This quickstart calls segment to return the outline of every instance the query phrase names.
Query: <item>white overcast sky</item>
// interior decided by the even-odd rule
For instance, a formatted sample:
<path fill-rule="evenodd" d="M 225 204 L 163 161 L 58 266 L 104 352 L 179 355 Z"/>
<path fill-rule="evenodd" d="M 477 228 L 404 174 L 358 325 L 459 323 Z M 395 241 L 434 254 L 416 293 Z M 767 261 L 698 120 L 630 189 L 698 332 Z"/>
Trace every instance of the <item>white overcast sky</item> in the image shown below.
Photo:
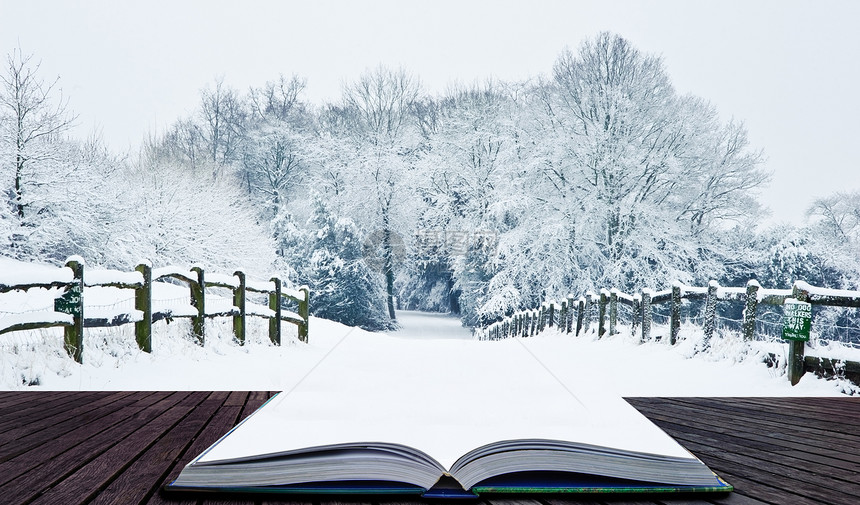
<path fill-rule="evenodd" d="M 259 86 L 281 74 L 307 77 L 306 99 L 314 102 L 337 101 L 343 81 L 354 80 L 364 69 L 378 65 L 403 66 L 419 76 L 426 91 L 439 94 L 452 82 L 471 83 L 491 76 L 504 80 L 519 80 L 548 73 L 563 47 L 577 48 L 581 41 L 605 30 L 621 34 L 642 51 L 661 55 L 677 90 L 709 99 L 725 118 L 745 121 L 754 146 L 763 150 L 775 179 L 761 194 L 761 200 L 773 210 L 772 221 L 802 222 L 804 210 L 814 197 L 860 187 L 860 1 L 584 1 L 270 1 L 80 1 L 0 0 L 0 49 L 6 55 L 18 46 L 42 62 L 41 73 L 46 80 L 60 76 L 60 86 L 79 116 L 77 136 L 96 132 L 116 151 L 137 147 L 144 136 L 158 131 L 194 109 L 201 89 L 220 75 L 233 87 Z"/>

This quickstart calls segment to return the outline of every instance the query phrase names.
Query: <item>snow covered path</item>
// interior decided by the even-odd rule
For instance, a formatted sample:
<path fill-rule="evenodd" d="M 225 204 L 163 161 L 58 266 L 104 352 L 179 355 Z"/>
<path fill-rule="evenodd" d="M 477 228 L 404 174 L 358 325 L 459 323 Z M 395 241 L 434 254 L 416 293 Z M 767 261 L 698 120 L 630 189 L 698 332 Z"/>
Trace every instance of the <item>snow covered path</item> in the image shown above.
<path fill-rule="evenodd" d="M 400 326 L 399 330 L 387 333 L 393 336 L 409 339 L 472 339 L 471 330 L 462 326 L 461 320 L 457 317 L 448 314 L 408 311 L 396 311 L 396 317 Z"/>
<path fill-rule="evenodd" d="M 717 337 L 708 353 L 696 353 L 702 329 L 684 325 L 677 346 L 656 342 L 641 344 L 627 332 L 598 340 L 594 335 L 576 337 L 551 330 L 532 338 L 477 342 L 457 319 L 446 315 L 400 311 L 398 316 L 402 329 L 388 333 L 375 333 L 312 317 L 308 345 L 286 337 L 282 346 L 272 346 L 267 337 L 265 321 L 254 317 L 246 346 L 236 345 L 229 319 L 207 322 L 206 346 L 200 347 L 190 338 L 188 321 L 176 321 L 171 324 L 157 323 L 152 355 L 137 350 L 131 324 L 118 329 L 88 329 L 85 333 L 84 365 L 73 363 L 62 349 L 62 330 L 56 329 L 2 335 L 6 343 L 0 356 L 0 389 L 22 389 L 27 388 L 53 390 L 289 390 L 310 376 L 325 375 L 324 379 L 332 388 L 372 371 L 379 384 L 398 382 L 398 378 L 420 374 L 430 383 L 441 377 L 455 377 L 459 384 L 470 384 L 511 371 L 510 361 L 525 358 L 571 389 L 605 391 L 622 396 L 827 396 L 853 390 L 846 381 L 825 381 L 807 373 L 796 388 L 790 386 L 783 369 L 766 368 L 758 351 L 751 349 L 739 338 Z M 779 345 L 769 351 L 782 352 Z"/>

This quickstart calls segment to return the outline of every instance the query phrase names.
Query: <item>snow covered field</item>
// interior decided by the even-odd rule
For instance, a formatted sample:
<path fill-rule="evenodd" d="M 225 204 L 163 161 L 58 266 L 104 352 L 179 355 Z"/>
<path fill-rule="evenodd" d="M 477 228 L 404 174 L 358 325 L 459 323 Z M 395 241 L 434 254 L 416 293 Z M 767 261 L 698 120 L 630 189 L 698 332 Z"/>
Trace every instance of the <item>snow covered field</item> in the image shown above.
<path fill-rule="evenodd" d="M 152 355 L 138 351 L 134 342 L 132 325 L 111 329 L 86 329 L 84 365 L 75 364 L 62 350 L 62 329 L 53 329 L 0 335 L 0 388 L 43 390 L 289 390 L 311 373 L 333 373 L 332 383 L 350 380 L 350 376 L 371 369 L 393 381 L 404 374 L 424 374 L 429 384 L 441 377 L 454 377 L 465 385 L 498 368 L 489 363 L 517 355 L 538 361 L 546 372 L 573 390 L 599 389 L 627 396 L 818 396 L 860 392 L 846 381 L 824 381 L 807 373 L 796 388 L 789 385 L 784 368 L 768 368 L 760 361 L 761 348 L 749 348 L 732 336 L 714 340 L 711 352 L 693 354 L 701 331 L 691 325 L 682 328 L 681 341 L 675 348 L 659 342 L 639 345 L 625 333 L 597 341 L 593 336 L 573 337 L 548 330 L 538 337 L 491 342 L 477 341 L 451 316 L 401 311 L 399 315 L 402 329 L 388 334 L 373 333 L 312 317 L 308 345 L 297 342 L 293 325 L 284 325 L 288 335 L 280 348 L 268 343 L 263 319 L 250 318 L 249 341 L 243 348 L 233 343 L 228 318 L 208 322 L 206 347 L 199 347 L 190 339 L 188 321 L 156 322 Z M 351 357 L 335 370 L 321 366 L 333 352 Z"/>

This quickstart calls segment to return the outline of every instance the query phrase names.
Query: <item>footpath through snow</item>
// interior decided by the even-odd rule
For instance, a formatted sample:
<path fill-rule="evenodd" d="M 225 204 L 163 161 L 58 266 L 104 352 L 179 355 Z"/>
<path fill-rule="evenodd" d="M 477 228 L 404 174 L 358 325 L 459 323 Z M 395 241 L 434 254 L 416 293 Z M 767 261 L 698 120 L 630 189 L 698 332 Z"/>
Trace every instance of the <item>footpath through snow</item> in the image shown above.
<path fill-rule="evenodd" d="M 717 340 L 711 353 L 695 355 L 696 329 L 683 327 L 680 344 L 672 348 L 663 343 L 640 344 L 625 334 L 597 340 L 592 336 L 575 337 L 551 331 L 530 339 L 511 339 L 493 342 L 478 341 L 452 316 L 401 311 L 398 316 L 402 329 L 385 334 L 369 332 L 312 317 L 309 345 L 288 338 L 280 348 L 267 343 L 264 321 L 255 319 L 247 345 L 240 347 L 231 340 L 229 321 L 208 321 L 206 346 L 202 348 L 190 341 L 186 320 L 158 326 L 150 355 L 135 348 L 132 328 L 86 331 L 84 365 L 74 364 L 62 350 L 62 330 L 55 329 L 0 335 L 0 386 L 4 389 L 93 390 L 289 390 L 310 374 L 327 373 L 331 387 L 348 382 L 351 376 L 373 370 L 380 383 L 395 381 L 403 375 L 423 374 L 429 384 L 443 377 L 465 385 L 499 372 L 498 365 L 513 357 L 526 357 L 572 390 L 595 389 L 625 396 L 809 396 L 834 395 L 853 390 L 845 381 L 823 381 L 807 373 L 796 388 L 789 385 L 783 370 L 767 368 L 741 342 L 728 337 Z M 339 357 L 337 368 L 320 366 L 336 352 Z"/>

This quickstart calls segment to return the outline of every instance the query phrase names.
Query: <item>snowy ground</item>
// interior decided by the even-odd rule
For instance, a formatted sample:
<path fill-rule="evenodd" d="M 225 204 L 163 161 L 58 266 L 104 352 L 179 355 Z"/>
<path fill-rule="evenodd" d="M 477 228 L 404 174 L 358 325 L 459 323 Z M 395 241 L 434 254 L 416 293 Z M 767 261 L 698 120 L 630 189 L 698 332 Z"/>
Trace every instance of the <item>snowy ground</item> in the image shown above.
<path fill-rule="evenodd" d="M 493 369 L 484 365 L 493 356 L 519 355 L 528 356 L 561 383 L 578 390 L 597 387 L 624 396 L 817 396 L 860 392 L 845 381 L 824 381 L 807 373 L 796 388 L 789 385 L 783 368 L 769 368 L 760 362 L 761 350 L 751 349 L 731 334 L 715 340 L 709 353 L 693 353 L 701 331 L 691 325 L 682 328 L 682 342 L 673 348 L 664 343 L 639 344 L 625 333 L 599 340 L 592 336 L 574 337 L 549 331 L 535 338 L 489 342 L 475 341 L 453 316 L 404 312 L 398 313 L 402 329 L 388 334 L 373 333 L 312 317 L 309 344 L 302 344 L 290 336 L 280 348 L 268 343 L 263 319 L 254 318 L 248 343 L 242 348 L 232 341 L 228 318 L 208 322 L 206 346 L 202 348 L 191 342 L 187 320 L 156 323 L 152 355 L 141 352 L 135 347 L 132 324 L 114 330 L 100 329 L 85 330 L 84 365 L 71 362 L 62 349 L 62 331 L 55 329 L 0 335 L 0 389 L 94 390 L 288 390 L 312 373 L 337 373 L 345 382 L 358 369 L 377 368 L 396 381 L 398 374 L 417 373 L 410 363 L 421 363 L 428 382 L 437 374 L 455 374 L 464 382 Z M 317 366 L 339 347 L 341 355 L 345 349 L 354 349 L 355 358 L 336 370 Z"/>

